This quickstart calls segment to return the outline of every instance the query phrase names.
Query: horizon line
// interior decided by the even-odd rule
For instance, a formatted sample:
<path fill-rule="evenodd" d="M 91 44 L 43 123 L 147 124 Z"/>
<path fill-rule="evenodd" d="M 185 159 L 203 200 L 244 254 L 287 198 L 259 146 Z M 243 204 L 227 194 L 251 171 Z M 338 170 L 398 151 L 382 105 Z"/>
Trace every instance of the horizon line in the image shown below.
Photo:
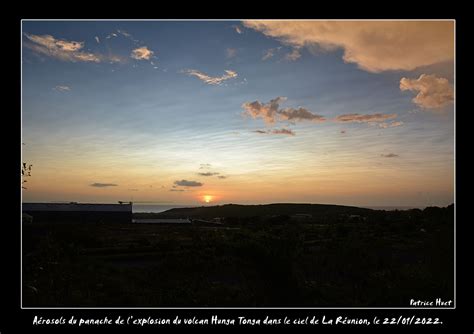
<path fill-rule="evenodd" d="M 346 204 L 324 203 L 298 202 L 282 202 L 250 203 L 217 203 L 213 204 L 207 203 L 201 203 L 193 204 L 165 202 L 141 201 L 121 201 L 124 203 L 130 203 L 138 205 L 147 205 L 151 206 L 155 205 L 185 207 L 210 207 L 230 205 L 255 206 L 262 205 L 273 205 L 278 204 L 283 205 L 287 204 L 302 205 L 327 205 L 342 206 L 364 208 L 377 210 L 378 209 L 423 209 L 429 207 L 447 207 L 456 203 L 454 201 L 444 206 L 437 205 L 433 204 L 429 205 L 358 205 Z M 92 202 L 66 201 L 22 201 L 22 204 L 29 203 L 59 204 L 115 204 L 120 201 Z"/>

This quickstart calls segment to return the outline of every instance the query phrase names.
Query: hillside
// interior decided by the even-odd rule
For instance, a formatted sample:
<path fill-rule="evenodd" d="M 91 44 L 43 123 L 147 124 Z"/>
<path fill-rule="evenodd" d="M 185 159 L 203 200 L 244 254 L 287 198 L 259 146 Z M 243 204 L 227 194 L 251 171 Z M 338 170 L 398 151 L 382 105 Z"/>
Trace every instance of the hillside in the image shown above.
<path fill-rule="evenodd" d="M 179 208 L 171 209 L 161 213 L 153 214 L 154 217 L 173 218 L 177 217 L 204 218 L 225 217 L 240 218 L 269 216 L 280 215 L 310 214 L 314 217 L 326 216 L 332 216 L 346 214 L 367 214 L 374 211 L 374 210 L 349 206 L 318 204 L 302 204 L 283 203 L 279 204 L 251 205 L 225 204 L 227 205 L 186 208 Z M 143 217 L 150 214 L 138 214 Z"/>

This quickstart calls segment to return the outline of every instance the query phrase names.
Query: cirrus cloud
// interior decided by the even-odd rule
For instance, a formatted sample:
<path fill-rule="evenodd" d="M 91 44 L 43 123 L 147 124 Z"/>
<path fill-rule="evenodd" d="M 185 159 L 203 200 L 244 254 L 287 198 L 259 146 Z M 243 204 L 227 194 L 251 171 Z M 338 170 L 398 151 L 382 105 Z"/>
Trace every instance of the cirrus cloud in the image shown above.
<path fill-rule="evenodd" d="M 100 62 L 100 56 L 90 53 L 80 51 L 84 46 L 84 42 L 70 41 L 58 39 L 50 35 L 42 35 L 24 34 L 32 43 L 25 43 L 24 45 L 35 52 L 61 60 L 74 62 L 78 61 L 89 62 Z"/>
<path fill-rule="evenodd" d="M 344 52 L 343 57 L 344 62 L 357 64 L 360 68 L 370 72 L 378 72 L 390 70 L 412 70 L 418 67 L 448 61 L 454 59 L 454 21 L 307 21 L 250 20 L 242 22 L 244 26 L 260 32 L 270 37 L 276 38 L 284 44 L 296 47 L 307 47 L 311 52 L 326 51 L 333 51 L 341 48 Z"/>
<path fill-rule="evenodd" d="M 225 74 L 220 77 L 213 77 L 206 74 L 202 72 L 192 69 L 188 69 L 188 70 L 183 71 L 190 76 L 194 76 L 206 83 L 212 85 L 219 85 L 223 83 L 225 81 L 234 78 L 238 76 L 237 72 L 230 70 L 225 70 Z"/>
<path fill-rule="evenodd" d="M 262 60 L 264 60 L 264 61 L 268 59 L 273 57 L 274 56 L 274 52 L 275 52 L 273 48 L 269 48 L 271 49 L 266 50 L 264 56 L 263 54 Z"/>
<path fill-rule="evenodd" d="M 291 50 L 293 51 L 291 52 L 286 54 L 285 59 L 289 61 L 295 61 L 301 57 L 301 54 L 299 50 L 299 49 L 294 48 L 296 49 Z"/>
<path fill-rule="evenodd" d="M 114 55 L 106 56 L 101 54 L 81 51 L 84 46 L 85 42 L 69 41 L 62 39 L 58 39 L 50 35 L 42 35 L 24 34 L 30 42 L 24 43 L 24 46 L 32 50 L 33 52 L 45 55 L 62 61 L 77 62 L 92 62 L 99 63 L 103 61 L 117 62 L 121 62 L 122 58 Z"/>
<path fill-rule="evenodd" d="M 242 34 L 243 32 L 240 26 L 238 25 L 234 25 L 231 27 L 233 27 L 235 31 L 239 34 Z"/>
<path fill-rule="evenodd" d="M 265 50 L 264 54 L 262 58 L 263 62 L 264 61 L 273 57 L 278 52 L 282 49 L 282 46 L 278 46 L 280 47 L 272 48 Z"/>
<path fill-rule="evenodd" d="M 262 130 L 257 130 L 253 131 L 253 132 L 261 134 L 266 134 L 285 135 L 294 136 L 296 135 L 295 132 L 290 129 L 282 128 L 283 129 L 279 129 L 267 130 L 268 131 Z"/>
<path fill-rule="evenodd" d="M 373 114 L 362 114 L 355 113 L 351 114 L 346 114 L 337 116 L 334 120 L 337 122 L 341 122 L 364 123 L 369 123 L 382 122 L 386 120 L 396 118 L 398 114 L 383 114 L 379 113 Z"/>
<path fill-rule="evenodd" d="M 57 91 L 62 92 L 70 91 L 72 89 L 68 86 L 62 85 L 58 85 L 54 87 L 53 90 Z"/>
<path fill-rule="evenodd" d="M 453 89 L 446 78 L 442 78 L 431 75 L 423 74 L 417 79 L 411 79 L 403 77 L 400 81 L 400 91 L 411 91 L 418 92 L 416 96 L 411 100 L 418 106 L 425 109 L 438 109 L 443 107 L 454 101 L 454 93 Z"/>

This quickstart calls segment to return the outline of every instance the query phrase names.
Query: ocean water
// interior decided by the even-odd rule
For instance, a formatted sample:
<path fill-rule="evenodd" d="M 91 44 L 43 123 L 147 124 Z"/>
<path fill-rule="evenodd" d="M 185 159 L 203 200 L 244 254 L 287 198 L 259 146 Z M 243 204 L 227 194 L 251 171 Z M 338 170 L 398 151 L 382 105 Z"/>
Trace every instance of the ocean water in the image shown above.
<path fill-rule="evenodd" d="M 375 210 L 384 210 L 388 211 L 401 210 L 420 209 L 423 210 L 424 208 L 424 207 L 406 206 L 373 206 L 371 207 L 365 207 Z"/>
<path fill-rule="evenodd" d="M 134 213 L 157 213 L 166 211 L 174 208 L 191 207 L 193 206 L 191 205 L 186 205 L 170 204 L 164 205 L 158 204 L 160 205 L 152 204 L 133 204 L 132 209 Z"/>

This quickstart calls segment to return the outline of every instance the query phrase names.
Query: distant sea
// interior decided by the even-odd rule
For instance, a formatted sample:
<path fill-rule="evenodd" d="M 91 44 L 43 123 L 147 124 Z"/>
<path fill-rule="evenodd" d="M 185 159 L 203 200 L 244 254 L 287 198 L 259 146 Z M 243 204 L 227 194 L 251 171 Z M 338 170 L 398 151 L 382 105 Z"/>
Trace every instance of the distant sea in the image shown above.
<path fill-rule="evenodd" d="M 403 206 L 374 206 L 372 207 L 365 207 L 367 208 L 375 210 L 384 210 L 388 211 L 401 210 L 420 209 L 424 209 L 424 207 Z"/>
<path fill-rule="evenodd" d="M 152 204 L 136 204 L 134 203 L 132 207 L 133 212 L 136 213 L 157 213 L 166 211 L 174 208 L 193 207 L 192 205 L 182 205 L 174 204 L 176 205 L 170 204 L 165 205 L 159 204 L 160 205 Z"/>

